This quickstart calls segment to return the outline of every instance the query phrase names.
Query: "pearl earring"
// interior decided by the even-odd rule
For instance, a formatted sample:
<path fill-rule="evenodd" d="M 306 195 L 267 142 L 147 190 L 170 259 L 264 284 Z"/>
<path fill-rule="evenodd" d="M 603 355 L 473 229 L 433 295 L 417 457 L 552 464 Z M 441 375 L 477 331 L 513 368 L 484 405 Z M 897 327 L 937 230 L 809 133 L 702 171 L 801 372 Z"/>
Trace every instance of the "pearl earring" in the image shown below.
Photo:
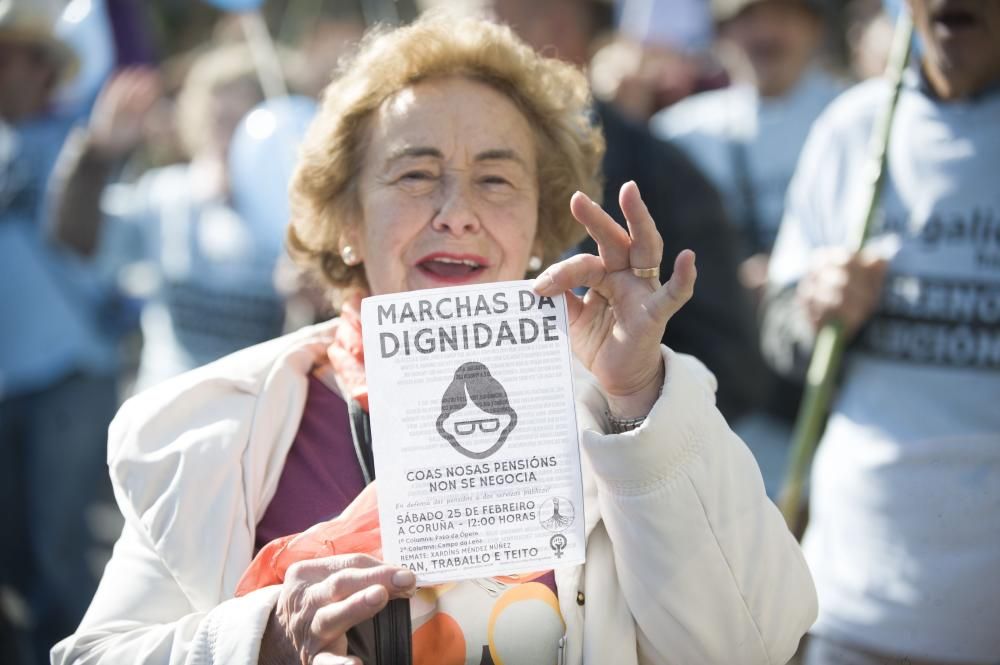
<path fill-rule="evenodd" d="M 529 271 L 535 272 L 539 271 L 542 267 L 542 259 L 537 256 L 533 255 L 529 258 L 528 267 Z"/>
<path fill-rule="evenodd" d="M 361 259 L 353 247 L 349 245 L 345 245 L 341 250 L 340 254 L 343 262 L 348 266 L 352 267 L 361 264 Z"/>

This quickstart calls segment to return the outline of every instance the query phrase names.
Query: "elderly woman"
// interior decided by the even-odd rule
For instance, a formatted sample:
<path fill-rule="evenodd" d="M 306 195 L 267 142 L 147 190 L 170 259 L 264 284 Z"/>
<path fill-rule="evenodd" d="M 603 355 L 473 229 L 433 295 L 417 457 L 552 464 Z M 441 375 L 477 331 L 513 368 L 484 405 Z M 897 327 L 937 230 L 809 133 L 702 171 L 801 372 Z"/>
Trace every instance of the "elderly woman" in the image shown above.
<path fill-rule="evenodd" d="M 112 426 L 109 463 L 126 526 L 88 614 L 77 632 L 54 649 L 54 663 L 358 663 L 347 655 L 346 631 L 370 618 L 394 598 L 410 598 L 414 612 L 413 651 L 416 663 L 784 663 L 815 616 L 811 579 L 797 545 L 766 496 L 753 459 L 713 406 L 714 380 L 698 362 L 658 345 L 665 326 L 691 294 L 695 278 L 693 254 L 681 252 L 669 281 L 662 285 L 648 267 L 659 265 L 663 245 L 634 185 L 623 186 L 620 203 L 630 223 L 625 231 L 583 192 L 597 192 L 602 139 L 589 122 L 586 80 L 573 68 L 538 56 L 503 27 L 480 21 L 431 19 L 370 37 L 327 90 L 293 183 L 294 217 L 289 241 L 296 255 L 317 270 L 344 303 L 352 296 L 522 278 L 558 258 L 585 227 L 599 244 L 601 256 L 577 256 L 545 268 L 534 281 L 539 294 L 567 294 L 578 373 L 576 389 L 584 464 L 587 564 L 548 572 L 534 581 L 558 613 L 558 624 L 525 621 L 513 640 L 490 631 L 486 619 L 504 602 L 505 582 L 475 579 L 464 596 L 460 588 L 415 590 L 413 573 L 360 554 L 306 560 L 290 567 L 282 583 L 234 598 L 235 585 L 262 544 L 340 513 L 364 487 L 352 443 L 345 401 L 364 390 L 363 356 L 351 341 L 359 325 L 349 306 L 344 317 L 244 351 L 139 395 L 126 404 Z M 579 286 L 591 287 L 583 299 L 569 292 Z"/>

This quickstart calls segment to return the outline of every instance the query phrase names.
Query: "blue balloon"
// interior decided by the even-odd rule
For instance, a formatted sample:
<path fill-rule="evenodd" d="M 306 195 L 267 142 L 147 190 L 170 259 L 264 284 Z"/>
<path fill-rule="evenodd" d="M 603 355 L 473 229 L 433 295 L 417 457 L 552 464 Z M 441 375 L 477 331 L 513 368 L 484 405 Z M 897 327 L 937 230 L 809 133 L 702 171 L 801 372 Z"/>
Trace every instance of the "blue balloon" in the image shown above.
<path fill-rule="evenodd" d="M 308 127 L 316 113 L 317 105 L 313 99 L 300 96 L 290 96 L 267 100 L 259 104 L 242 119 L 234 134 L 229 148 L 228 165 L 233 207 L 252 231 L 255 238 L 262 239 L 261 249 L 276 256 L 282 252 L 285 232 L 290 216 L 288 188 L 298 157 L 299 147 Z"/>
<path fill-rule="evenodd" d="M 260 8 L 263 4 L 263 0 L 205 0 L 210 4 L 222 10 L 232 12 L 242 12 L 256 10 Z"/>
<path fill-rule="evenodd" d="M 71 46 L 79 58 L 79 68 L 73 78 L 63 83 L 57 91 L 54 100 L 57 111 L 62 115 L 73 116 L 84 116 L 89 112 L 90 106 L 106 80 L 114 69 L 115 61 L 114 43 L 112 31 L 104 0 L 73 0 L 67 4 L 54 29 L 58 37 Z"/>

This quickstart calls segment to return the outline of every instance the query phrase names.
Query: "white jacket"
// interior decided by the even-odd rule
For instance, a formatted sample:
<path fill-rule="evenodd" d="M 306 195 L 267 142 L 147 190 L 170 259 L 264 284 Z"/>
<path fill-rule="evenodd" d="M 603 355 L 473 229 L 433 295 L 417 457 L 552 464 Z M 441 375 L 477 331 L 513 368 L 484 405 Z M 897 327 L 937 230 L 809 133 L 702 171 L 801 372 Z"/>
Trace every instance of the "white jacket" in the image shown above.
<path fill-rule="evenodd" d="M 664 348 L 666 379 L 662 394 L 642 427 L 622 435 L 605 435 L 605 400 L 592 376 L 580 367 L 576 381 L 584 470 L 587 564 L 555 571 L 560 605 L 566 627 L 565 663 L 672 664 L 785 664 L 817 612 L 813 583 L 799 548 L 766 495 L 754 459 L 714 407 L 715 380 L 699 362 Z M 328 346 L 335 323 L 321 324 L 235 354 L 138 395 L 124 405 L 110 427 L 109 462 L 116 497 L 126 522 L 94 600 L 76 633 L 53 648 L 53 663 L 256 664 L 260 641 L 280 587 L 270 587 L 233 599 L 234 588 L 253 556 L 255 527 L 273 495 L 306 402 L 308 372 Z"/>

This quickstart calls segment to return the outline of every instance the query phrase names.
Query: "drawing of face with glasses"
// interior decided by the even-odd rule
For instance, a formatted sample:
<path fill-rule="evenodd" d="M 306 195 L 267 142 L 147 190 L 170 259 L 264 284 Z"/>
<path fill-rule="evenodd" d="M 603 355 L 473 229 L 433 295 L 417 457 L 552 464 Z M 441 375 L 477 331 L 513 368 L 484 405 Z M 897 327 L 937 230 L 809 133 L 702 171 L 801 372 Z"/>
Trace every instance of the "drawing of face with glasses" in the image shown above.
<path fill-rule="evenodd" d="M 517 423 L 517 414 L 511 406 L 504 388 L 491 374 L 486 366 L 478 362 L 468 362 L 461 365 L 456 371 L 453 379 L 442 397 L 442 409 L 436 423 L 439 434 L 458 452 L 472 459 L 482 459 L 488 457 L 500 449 Z"/>

